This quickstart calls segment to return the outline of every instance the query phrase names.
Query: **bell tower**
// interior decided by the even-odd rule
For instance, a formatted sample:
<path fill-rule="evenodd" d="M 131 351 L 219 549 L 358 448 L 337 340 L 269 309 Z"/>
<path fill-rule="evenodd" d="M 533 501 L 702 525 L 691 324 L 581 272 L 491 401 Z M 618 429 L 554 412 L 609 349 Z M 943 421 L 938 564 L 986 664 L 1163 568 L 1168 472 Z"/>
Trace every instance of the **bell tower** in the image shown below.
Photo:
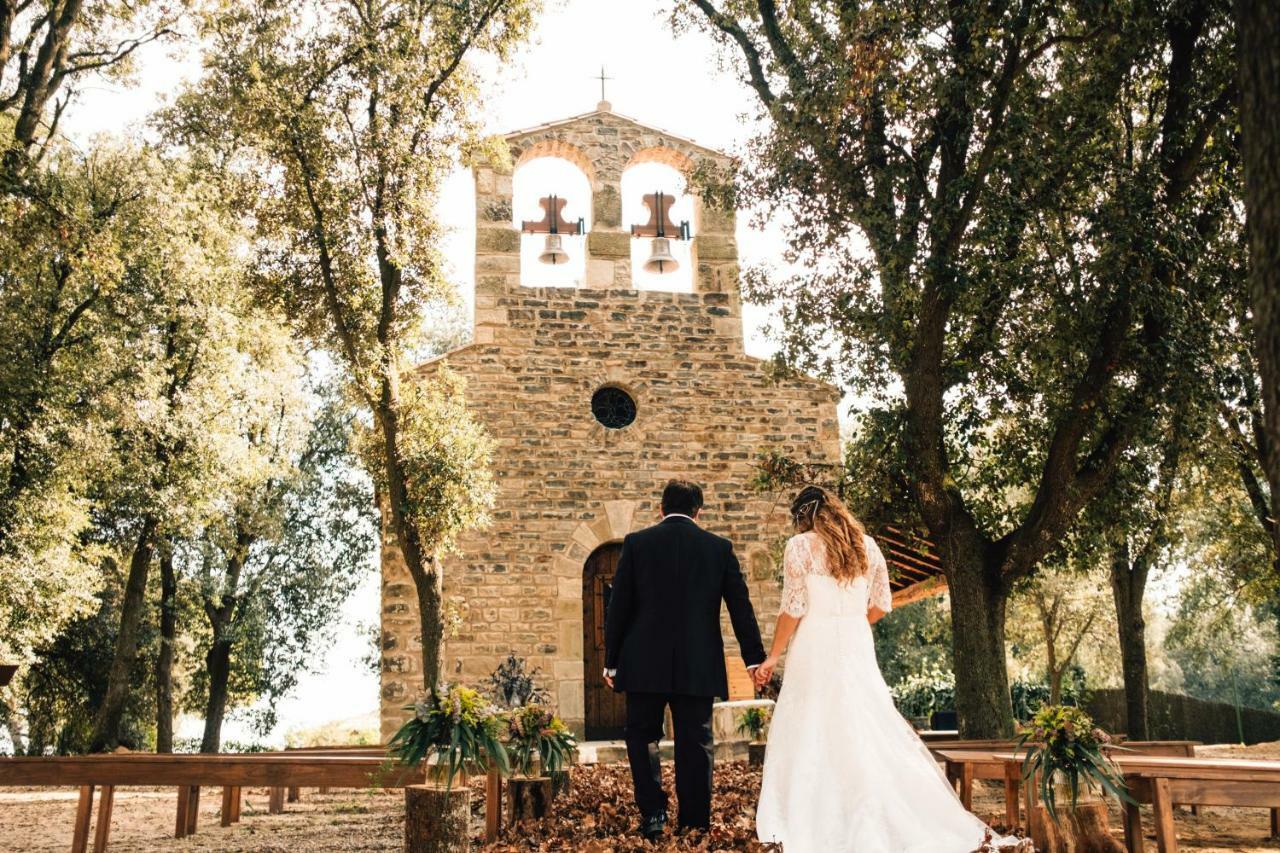
<path fill-rule="evenodd" d="M 671 219 L 671 196 L 647 190 L 631 200 L 623 197 L 623 173 L 644 163 L 661 163 L 686 176 L 700 166 L 720 170 L 733 168 L 730 156 L 612 112 L 606 101 L 594 112 L 505 135 L 511 159 L 503 163 L 485 162 L 473 166 L 476 191 L 475 342 L 492 342 L 509 323 L 512 301 L 522 301 L 521 290 L 533 292 L 539 288 L 522 287 L 521 231 L 513 221 L 513 173 L 525 164 L 542 157 L 556 157 L 568 161 L 585 175 L 591 194 L 591 217 L 583 240 L 556 240 L 568 250 L 585 253 L 585 273 L 580 289 L 596 291 L 635 290 L 633 242 L 638 240 L 647 258 L 660 248 L 654 240 L 666 240 L 669 249 L 687 240 L 693 294 L 715 308 L 717 331 L 742 340 L 735 211 L 719 209 L 692 192 L 692 215 L 686 223 Z M 643 203 L 649 212 L 649 222 L 625 223 L 623 217 L 624 203 L 636 208 Z M 559 220 L 547 213 L 561 238 L 578 223 Z M 550 221 L 539 230 L 523 229 L 540 237 L 549 233 Z M 661 278 L 652 288 L 661 290 Z"/>

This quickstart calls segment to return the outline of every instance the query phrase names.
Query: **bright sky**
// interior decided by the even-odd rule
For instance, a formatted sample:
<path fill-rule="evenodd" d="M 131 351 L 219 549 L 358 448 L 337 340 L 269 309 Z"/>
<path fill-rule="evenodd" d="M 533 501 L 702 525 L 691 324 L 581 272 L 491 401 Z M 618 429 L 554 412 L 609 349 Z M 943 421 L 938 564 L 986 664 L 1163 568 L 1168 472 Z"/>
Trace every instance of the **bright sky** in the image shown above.
<path fill-rule="evenodd" d="M 491 82 L 485 114 L 488 131 L 497 133 L 541 124 L 592 110 L 600 99 L 600 70 L 605 67 L 607 97 L 616 112 L 733 154 L 749 130 L 739 118 L 753 109 L 751 92 L 731 74 L 721 70 L 711 42 L 699 33 L 675 37 L 666 21 L 668 4 L 645 0 L 570 0 L 548 4 L 534 41 L 516 61 L 489 70 Z M 379 606 L 376 554 L 372 554 L 368 579 L 344 609 L 331 652 L 323 656 L 321 671 L 304 676 L 294 696 L 282 705 L 280 735 L 286 730 L 365 714 L 377 708 L 377 678 L 357 664 L 365 649 L 359 626 L 377 621 Z M 132 87 L 98 86 L 87 89 L 83 99 L 64 120 L 64 130 L 82 141 L 98 133 L 141 132 L 148 115 L 185 80 L 199 73 L 198 60 L 182 48 L 152 47 L 140 57 L 138 82 Z M 449 238 L 448 252 L 462 294 L 469 299 L 472 283 L 471 179 L 461 172 L 448 182 L 442 201 L 447 219 L 464 225 Z M 753 231 L 741 216 L 738 238 L 744 264 L 779 256 L 781 245 L 777 230 Z M 746 321 L 749 350 L 760 356 L 770 352 L 761 332 L 766 311 L 748 306 Z M 180 726 L 180 736 L 197 735 L 200 722 L 186 719 Z M 243 739 L 241 728 L 230 721 L 223 739 Z"/>

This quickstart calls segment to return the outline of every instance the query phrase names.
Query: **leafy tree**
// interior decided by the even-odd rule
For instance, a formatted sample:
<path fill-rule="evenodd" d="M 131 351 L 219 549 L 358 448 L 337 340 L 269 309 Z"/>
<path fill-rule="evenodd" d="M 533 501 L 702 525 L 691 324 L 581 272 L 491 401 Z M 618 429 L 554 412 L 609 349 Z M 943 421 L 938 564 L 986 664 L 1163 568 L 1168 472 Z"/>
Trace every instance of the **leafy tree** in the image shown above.
<path fill-rule="evenodd" d="M 89 749 L 94 715 L 105 694 L 119 622 L 121 599 L 124 587 L 122 569 L 117 558 L 108 555 L 103 561 L 104 584 L 95 601 L 96 609 L 88 615 L 64 625 L 53 640 L 38 647 L 11 693 L 14 703 L 10 730 L 18 750 L 33 755 L 83 753 Z M 134 686 L 127 699 L 120 728 L 120 743 L 138 751 L 152 746 L 153 693 L 153 671 L 146 653 L 138 657 L 131 673 Z M 159 641 L 154 624 L 144 621 L 139 638 L 139 648 L 151 654 Z"/>
<path fill-rule="evenodd" d="M 172 542 L 206 518 L 246 461 L 237 414 L 255 400 L 256 389 L 277 377 L 263 373 L 261 355 L 287 336 L 284 328 L 251 304 L 236 251 L 239 229 L 214 189 L 195 180 L 178 160 L 157 186 L 149 234 L 132 273 L 152 298 L 147 310 L 133 320 L 131 347 L 138 378 L 130 385 L 130 399 L 115 412 L 111 427 L 112 455 L 118 467 L 96 497 L 99 530 L 112 541 L 129 542 L 130 555 L 115 651 L 104 698 L 95 718 L 93 749 L 110 749 L 115 745 L 121 713 L 129 690 L 150 573 L 158 551 L 169 597 L 176 582 L 170 570 Z M 168 674 L 160 673 L 161 690 L 167 690 Z M 163 670 L 171 663 L 162 656 L 158 663 Z"/>
<path fill-rule="evenodd" d="M 912 676 L 934 672 L 952 673 L 950 645 L 950 621 L 947 605 L 943 597 L 931 597 L 895 610 L 874 625 L 876 658 L 885 680 L 890 686 L 896 686 Z"/>
<path fill-rule="evenodd" d="M 1230 579 L 1210 571 L 1200 570 L 1183 585 L 1177 611 L 1166 641 L 1170 656 L 1178 663 L 1182 671 L 1185 691 L 1191 696 L 1256 708 L 1273 708 L 1280 696 L 1272 677 L 1272 663 L 1277 651 L 1276 627 L 1271 614 L 1259 611 Z"/>
<path fill-rule="evenodd" d="M 23 169 L 41 159 L 56 138 L 59 121 L 82 81 L 98 76 L 121 77 L 129 75 L 133 55 L 145 44 L 173 35 L 182 5 L 155 0 L 0 0 L 0 112 L 14 117 L 4 136 L 0 161 L 4 165 L 2 185 L 20 182 Z"/>
<path fill-rule="evenodd" d="M 227 497 L 225 512 L 215 515 L 180 552 L 184 575 L 194 581 L 208 627 L 199 644 L 206 666 L 197 673 L 189 703 L 202 712 L 205 720 L 201 752 L 218 752 L 221 745 L 221 728 L 229 704 L 266 701 L 259 727 L 268 731 L 274 724 L 274 704 L 295 686 L 299 673 L 322 654 L 328 642 L 322 631 L 333 623 L 376 549 L 372 491 L 354 466 L 349 450 L 350 416 L 340 400 L 325 400 L 305 436 L 288 435 L 298 427 L 281 422 L 297 417 L 281 404 L 271 419 L 256 423 L 247 443 L 261 458 L 262 475 L 249 478 Z"/>
<path fill-rule="evenodd" d="M 780 5 L 764 0 L 685 0 L 675 20 L 703 26 L 730 49 L 760 104 L 765 133 L 752 141 L 743 172 L 726 191 L 788 219 L 791 256 L 810 271 L 779 281 L 759 269 L 748 276 L 749 296 L 781 306 L 783 360 L 835 375 L 871 399 L 890 474 L 876 480 L 904 486 L 911 504 L 897 511 L 922 524 L 939 547 L 951 594 L 957 709 L 967 736 L 1008 736 L 1013 730 L 1005 650 L 1006 601 L 1012 588 L 1058 548 L 1082 509 L 1106 490 L 1130 447 L 1152 426 L 1158 399 L 1185 383 L 1205 352 L 1203 319 L 1193 307 L 1213 298 L 1202 278 L 1185 276 L 1232 202 L 1220 178 L 1234 97 L 1230 33 L 1223 9 L 1209 0 L 1109 6 L 1028 1 L 971 6 L 912 0 L 855 5 L 825 1 Z"/>
<path fill-rule="evenodd" d="M 159 162 L 140 151 L 103 145 L 85 157 L 63 145 L 52 151 L 40 201 L 0 193 L 0 428 L 0 594 L 5 630 L 0 630 L 0 654 L 23 659 L 33 645 L 48 641 L 59 625 L 92 609 L 100 555 L 82 534 L 90 527 L 94 485 L 111 479 L 118 463 L 110 429 L 117 415 L 131 416 L 139 388 L 150 387 L 151 367 L 139 354 L 137 336 L 150 320 L 158 281 L 153 266 L 175 243 L 163 222 L 169 203 Z"/>
<path fill-rule="evenodd" d="M 1098 642 L 1107 624 L 1107 603 L 1098 574 L 1066 565 L 1050 570 L 1044 570 L 1022 585 L 1011 604 L 1012 609 L 1025 608 L 1030 619 L 1011 618 L 1010 640 L 1015 649 L 1022 648 L 1024 661 L 1033 661 L 1048 685 L 1047 701 L 1051 704 L 1061 704 L 1064 680 L 1080 663 L 1080 654 L 1088 644 Z"/>
<path fill-rule="evenodd" d="M 478 56 L 507 57 L 530 31 L 534 0 L 470 0 L 445 4 L 418 0 L 294 4 L 259 0 L 228 5 L 207 18 L 207 75 L 199 88 L 184 95 L 167 123 L 172 136 L 206 150 L 243 180 L 260 177 L 247 194 L 260 230 L 259 274 L 262 293 L 282 305 L 303 331 L 324 343 L 345 366 L 354 395 L 372 416 L 370 464 L 385 510 L 385 525 L 402 555 L 419 593 L 425 685 L 436 684 L 442 631 L 440 581 L 435 555 L 462 526 L 481 519 L 491 495 L 487 475 L 467 467 L 485 462 L 477 425 L 455 401 L 456 384 L 437 390 L 402 385 L 407 353 L 414 351 L 423 307 L 450 294 L 436 246 L 442 228 L 433 209 L 441 180 L 458 156 L 474 144 L 476 87 L 468 62 Z M 450 422 L 432 420 L 442 414 L 457 416 Z M 452 439 L 454 424 L 464 437 Z"/>

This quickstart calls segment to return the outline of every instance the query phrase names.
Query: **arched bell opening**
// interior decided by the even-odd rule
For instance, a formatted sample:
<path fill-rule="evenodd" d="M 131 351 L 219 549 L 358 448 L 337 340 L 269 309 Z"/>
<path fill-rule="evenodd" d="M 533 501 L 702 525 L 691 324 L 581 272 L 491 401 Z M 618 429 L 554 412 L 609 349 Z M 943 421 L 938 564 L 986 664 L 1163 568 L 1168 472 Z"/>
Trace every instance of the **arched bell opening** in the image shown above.
<path fill-rule="evenodd" d="M 580 287 L 586 278 L 586 234 L 591 225 L 592 195 L 590 181 L 579 165 L 560 156 L 540 156 L 520 162 L 512 176 L 512 206 L 513 224 L 520 232 L 520 284 L 526 287 Z"/>
<path fill-rule="evenodd" d="M 692 227 L 694 220 L 694 199 L 681 172 L 665 162 L 650 160 L 629 165 L 621 175 L 620 186 L 623 203 L 623 227 L 633 235 L 638 228 L 644 236 L 632 236 L 630 250 L 632 284 L 636 289 L 693 292 Z"/>

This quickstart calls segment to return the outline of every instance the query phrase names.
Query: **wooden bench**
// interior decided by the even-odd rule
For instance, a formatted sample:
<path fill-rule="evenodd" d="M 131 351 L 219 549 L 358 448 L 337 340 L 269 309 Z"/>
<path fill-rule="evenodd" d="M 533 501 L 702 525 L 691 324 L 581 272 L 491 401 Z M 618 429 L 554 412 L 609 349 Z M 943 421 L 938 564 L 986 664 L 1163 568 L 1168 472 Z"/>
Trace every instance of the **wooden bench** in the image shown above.
<path fill-rule="evenodd" d="M 1270 809 L 1272 837 L 1280 835 L 1280 761 L 1202 758 L 1136 754 L 1117 751 L 1112 755 L 1136 804 L 1124 803 L 1124 827 L 1126 847 L 1132 853 L 1140 853 L 1144 849 L 1141 816 L 1137 803 L 1152 805 L 1158 851 L 1162 853 L 1175 853 L 1177 845 L 1172 812 L 1176 805 L 1252 807 Z M 1029 823 L 1036 813 L 1037 785 L 1025 785 L 1024 789 Z M 1006 773 L 1022 765 L 1022 757 L 1011 752 L 994 756 L 1005 763 Z M 1006 777 L 1006 803 L 1021 780 L 1019 773 Z"/>
<path fill-rule="evenodd" d="M 1001 744 L 998 748 L 977 749 L 969 747 L 959 749 L 948 746 L 930 747 L 936 759 L 943 763 L 945 774 L 957 791 L 966 809 L 972 809 L 972 790 L 974 780 L 1001 780 L 1005 785 L 1006 827 L 1013 828 L 1020 825 L 1019 802 L 1019 791 L 1021 784 L 1021 757 L 1011 762 L 1009 758 L 1018 756 L 1015 743 L 1005 747 L 1001 741 L 969 741 L 968 744 Z M 1194 757 L 1198 741 L 1131 741 L 1118 745 L 1111 750 L 1111 755 Z"/>
<path fill-rule="evenodd" d="M 106 850 L 116 786 L 175 786 L 179 793 L 174 835 L 180 838 L 195 832 L 200 787 L 223 787 L 222 826 L 229 826 L 239 820 L 241 790 L 245 787 L 266 787 L 271 789 L 269 812 L 283 811 L 284 792 L 291 787 L 401 787 L 423 781 L 423 771 L 387 763 L 385 755 L 342 755 L 324 754 L 294 755 L 275 753 L 232 755 L 219 754 L 169 755 L 133 753 L 69 757 L 0 758 L 0 785 L 27 786 L 73 786 L 81 789 L 73 829 L 72 852 L 86 851 L 93 814 L 94 792 L 98 788 L 98 813 L 93 845 L 95 853 Z"/>

